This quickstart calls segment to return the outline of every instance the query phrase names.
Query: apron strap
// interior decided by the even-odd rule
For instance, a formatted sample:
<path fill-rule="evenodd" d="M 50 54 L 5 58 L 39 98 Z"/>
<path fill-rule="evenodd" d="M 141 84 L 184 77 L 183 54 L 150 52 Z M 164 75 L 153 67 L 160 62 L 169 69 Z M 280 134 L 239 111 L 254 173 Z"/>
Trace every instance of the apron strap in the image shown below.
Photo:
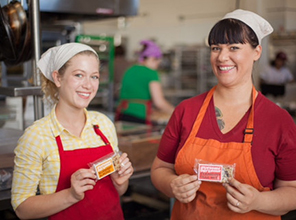
<path fill-rule="evenodd" d="M 98 125 L 94 125 L 94 129 L 97 135 L 99 135 L 102 139 L 105 144 L 106 145 L 110 144 L 109 140 L 106 137 L 101 131 L 102 130 L 100 130 Z M 61 139 L 59 135 L 55 137 L 58 147 L 60 154 L 62 150 L 63 152 L 63 147 Z"/>
<path fill-rule="evenodd" d="M 211 99 L 216 88 L 216 86 L 214 86 L 208 93 L 198 114 L 197 115 L 196 119 L 194 123 L 190 133 L 187 139 L 184 144 L 184 146 L 189 143 L 193 143 L 194 140 L 196 135 L 198 132 L 202 121 L 206 112 Z"/>
<path fill-rule="evenodd" d="M 108 139 L 106 137 L 101 131 L 102 130 L 100 130 L 98 125 L 94 125 L 94 129 L 97 135 L 99 135 L 102 139 L 104 141 L 105 145 L 109 145 L 110 143 Z"/>
<path fill-rule="evenodd" d="M 252 103 L 251 110 L 248 121 L 246 129 L 244 131 L 244 143 L 250 143 L 252 145 L 254 129 L 254 106 L 257 94 L 257 92 L 254 86 L 253 85 L 252 92 Z"/>
<path fill-rule="evenodd" d="M 146 124 L 148 125 L 152 125 L 151 117 L 152 111 L 152 101 L 150 100 L 146 102 Z"/>
<path fill-rule="evenodd" d="M 146 107 L 146 119 L 145 121 L 147 125 L 152 125 L 151 117 L 152 111 L 152 102 L 151 100 L 133 99 L 124 99 L 122 100 L 121 100 L 116 110 L 116 113 L 115 120 L 118 121 L 120 120 L 120 114 L 125 110 L 128 108 L 129 103 L 133 103 L 142 104 Z"/>
<path fill-rule="evenodd" d="M 120 120 L 120 115 L 122 112 L 124 110 L 128 108 L 128 101 L 126 100 L 121 100 L 118 106 L 117 107 L 116 111 L 115 120 L 118 121 Z"/>
<path fill-rule="evenodd" d="M 198 132 L 205 113 L 206 113 L 207 109 L 214 92 L 216 88 L 216 86 L 214 86 L 208 93 L 198 114 L 189 136 L 184 144 L 185 145 L 188 141 L 188 143 L 192 143 L 195 137 Z M 244 143 L 250 143 L 252 144 L 254 129 L 254 105 L 257 94 L 257 92 L 254 86 L 253 85 L 252 92 L 252 105 L 251 110 L 246 128 L 244 131 Z"/>
<path fill-rule="evenodd" d="M 62 154 L 64 150 L 63 149 L 62 141 L 61 140 L 60 135 L 59 135 L 55 137 L 57 144 L 60 156 Z"/>

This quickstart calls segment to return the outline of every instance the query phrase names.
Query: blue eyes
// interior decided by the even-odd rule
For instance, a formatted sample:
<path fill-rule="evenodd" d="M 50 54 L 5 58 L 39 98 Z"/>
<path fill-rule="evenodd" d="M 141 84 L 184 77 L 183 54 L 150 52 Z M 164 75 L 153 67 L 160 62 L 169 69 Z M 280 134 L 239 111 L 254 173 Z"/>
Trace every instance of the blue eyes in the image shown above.
<path fill-rule="evenodd" d="M 96 80 L 100 79 L 99 78 L 99 76 L 98 75 L 94 75 L 90 77 L 93 79 Z M 75 74 L 76 77 L 81 78 L 85 75 L 82 74 Z"/>
<path fill-rule="evenodd" d="M 99 76 L 93 76 L 90 78 L 95 79 L 99 79 Z"/>

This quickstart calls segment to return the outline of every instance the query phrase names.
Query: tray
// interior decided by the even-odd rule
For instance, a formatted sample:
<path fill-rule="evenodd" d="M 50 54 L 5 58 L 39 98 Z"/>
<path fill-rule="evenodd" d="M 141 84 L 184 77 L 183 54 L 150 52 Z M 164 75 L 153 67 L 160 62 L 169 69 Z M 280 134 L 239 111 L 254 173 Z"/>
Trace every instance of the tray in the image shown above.
<path fill-rule="evenodd" d="M 12 180 L 13 172 L 13 168 L 11 167 L 7 167 L 9 168 L 0 168 L 0 191 L 5 190 L 11 189 Z"/>

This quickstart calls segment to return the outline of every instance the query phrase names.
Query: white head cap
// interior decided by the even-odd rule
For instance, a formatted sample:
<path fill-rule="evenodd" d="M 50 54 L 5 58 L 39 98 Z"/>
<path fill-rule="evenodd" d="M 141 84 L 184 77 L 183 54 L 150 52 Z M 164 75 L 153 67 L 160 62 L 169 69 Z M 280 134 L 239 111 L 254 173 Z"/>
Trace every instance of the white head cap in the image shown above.
<path fill-rule="evenodd" d="M 262 38 L 263 38 L 273 32 L 273 29 L 269 22 L 260 16 L 250 11 L 242 10 L 243 9 L 238 9 L 234 11 L 226 14 L 223 18 L 224 19 L 233 18 L 241 21 L 250 27 L 255 33 L 258 39 L 259 43 L 260 45 L 261 43 Z"/>
<path fill-rule="evenodd" d="M 96 51 L 89 46 L 79 43 L 67 43 L 62 45 L 53 47 L 49 49 L 44 53 L 42 54 L 41 58 L 37 63 L 38 68 L 39 68 L 45 77 L 53 82 L 52 73 L 57 70 L 58 70 L 68 61 L 74 56 L 80 52 L 85 51 L 91 51 L 96 55 L 98 56 Z"/>

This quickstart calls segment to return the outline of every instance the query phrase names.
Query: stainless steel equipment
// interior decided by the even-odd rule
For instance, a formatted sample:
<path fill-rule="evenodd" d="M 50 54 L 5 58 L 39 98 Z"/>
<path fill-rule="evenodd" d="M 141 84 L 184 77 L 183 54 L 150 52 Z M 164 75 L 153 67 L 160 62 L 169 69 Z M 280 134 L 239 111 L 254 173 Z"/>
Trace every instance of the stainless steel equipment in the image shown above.
<path fill-rule="evenodd" d="M 51 20 L 74 20 L 79 21 L 84 20 L 108 18 L 112 17 L 127 16 L 132 16 L 136 15 L 138 10 L 139 4 L 139 0 L 89 0 L 85 1 L 77 0 L 69 0 L 65 1 L 57 0 L 39 0 L 40 4 L 41 19 L 42 21 Z M 26 4 L 24 6 L 26 9 Z"/>
<path fill-rule="evenodd" d="M 33 0 L 29 1 L 23 1 L 22 4 L 23 7 L 31 17 L 32 37 L 32 44 L 34 55 L 32 60 L 32 69 L 28 75 L 33 75 L 33 85 L 28 85 L 28 82 L 19 86 L 4 85 L 3 82 L 0 88 L 0 95 L 13 96 L 23 96 L 34 95 L 35 119 L 38 119 L 42 116 L 43 108 L 40 98 L 41 93 L 40 86 L 40 78 L 36 64 L 36 60 L 38 60 L 42 51 L 41 44 L 42 37 L 40 34 L 45 26 L 48 24 L 55 24 L 59 21 L 67 21 L 78 22 L 88 20 L 97 20 L 105 18 L 124 16 L 131 16 L 136 15 L 139 5 L 139 0 L 90 0 L 86 1 L 76 0 L 69 0 L 65 1 L 55 0 Z M 0 0 L 1 5 L 5 5 L 10 2 L 6 0 Z M 56 42 L 54 43 L 65 43 L 68 39 L 66 41 Z M 69 36 L 67 35 L 60 35 L 59 37 Z M 69 32 L 72 32 L 70 28 Z"/>

